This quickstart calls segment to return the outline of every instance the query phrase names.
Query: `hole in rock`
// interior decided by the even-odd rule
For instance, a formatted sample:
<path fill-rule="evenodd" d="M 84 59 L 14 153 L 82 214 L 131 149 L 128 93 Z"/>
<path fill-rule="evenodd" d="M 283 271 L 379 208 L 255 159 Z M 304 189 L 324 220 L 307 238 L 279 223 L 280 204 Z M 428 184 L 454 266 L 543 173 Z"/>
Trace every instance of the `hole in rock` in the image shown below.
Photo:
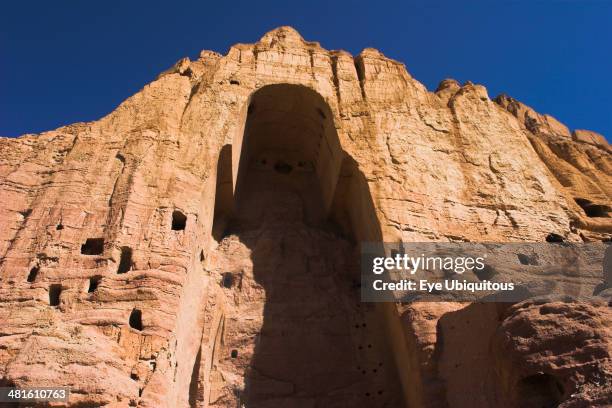
<path fill-rule="evenodd" d="M 182 211 L 175 210 L 172 214 L 172 220 L 171 229 L 174 230 L 185 230 L 187 219 L 186 215 L 181 212 Z"/>
<path fill-rule="evenodd" d="M 227 272 L 229 273 L 224 273 L 222 276 L 222 286 L 226 288 L 230 288 L 233 286 L 234 280 L 232 273 L 231 273 Z"/>
<path fill-rule="evenodd" d="M 58 225 L 57 223 L 56 230 L 63 230 L 64 228 L 63 224 L 59 223 Z"/>
<path fill-rule="evenodd" d="M 523 378 L 517 383 L 518 406 L 523 407 L 533 407 L 552 408 L 556 407 L 563 401 L 564 389 L 563 385 L 552 375 L 544 373 L 540 373 Z"/>
<path fill-rule="evenodd" d="M 31 268 L 27 278 L 27 282 L 31 283 L 34 282 L 38 274 L 40 269 L 39 266 L 35 266 Z"/>
<path fill-rule="evenodd" d="M 142 312 L 138 309 L 133 309 L 129 317 L 129 326 L 139 331 L 143 331 L 142 316 Z"/>
<path fill-rule="evenodd" d="M 229 83 L 233 85 L 238 85 L 241 83 L 237 80 L 230 80 Z"/>
<path fill-rule="evenodd" d="M 139 379 L 139 377 L 137 373 L 131 373 L 130 378 L 135 381 L 138 381 Z"/>
<path fill-rule="evenodd" d="M 539 264 L 535 256 L 531 256 L 524 254 L 520 253 L 516 255 L 519 261 L 522 265 L 537 265 Z"/>
<path fill-rule="evenodd" d="M 301 406 L 306 399 L 311 406 L 392 407 L 404 406 L 400 382 L 394 359 L 394 347 L 405 347 L 399 343 L 392 345 L 385 330 L 387 319 L 399 319 L 381 304 L 371 307 L 360 307 L 359 241 L 382 242 L 382 234 L 366 178 L 356 163 L 341 147 L 330 108 L 319 94 L 303 86 L 282 84 L 265 86 L 255 92 L 243 111 L 244 125 L 234 136 L 232 146 L 222 146 L 218 159 L 213 233 L 219 244 L 209 257 L 212 269 L 223 271 L 241 269 L 240 278 L 224 272 L 221 282 L 222 287 L 239 286 L 240 290 L 224 291 L 223 295 L 232 308 L 225 311 L 223 332 L 237 334 L 224 337 L 219 344 L 223 355 L 232 357 L 217 362 L 218 370 L 232 377 L 242 377 L 248 387 L 237 396 L 228 391 L 225 395 L 227 406 L 276 406 L 281 399 L 284 407 Z M 365 358 L 355 345 L 364 343 L 370 347 L 367 351 L 368 359 L 387 362 L 375 372 L 371 369 L 354 370 Z M 388 387 L 389 391 L 374 402 L 364 394 L 363 383 L 370 384 L 376 390 Z M 367 340 L 362 339 L 365 330 L 354 330 L 355 322 L 368 321 Z M 290 163 L 307 163 L 311 171 L 294 171 Z M 234 385 L 222 379 L 220 386 L 230 390 Z M 290 384 L 300 393 L 287 393 L 286 384 Z M 262 166 L 262 157 L 275 168 Z"/>
<path fill-rule="evenodd" d="M 274 166 L 275 171 L 282 174 L 289 174 L 292 170 L 293 169 L 291 165 L 283 161 L 277 161 Z"/>
<path fill-rule="evenodd" d="M 479 280 L 483 281 L 485 280 L 489 280 L 495 276 L 496 272 L 494 268 L 492 266 L 485 264 L 483 268 L 480 269 L 476 268 L 473 269 L 474 273 L 475 273 Z"/>
<path fill-rule="evenodd" d="M 61 284 L 51 284 L 49 288 L 49 302 L 50 306 L 59 306 L 60 302 L 60 295 L 61 297 L 62 288 Z"/>
<path fill-rule="evenodd" d="M 561 243 L 565 241 L 565 238 L 562 236 L 558 234 L 554 233 L 550 233 L 545 237 L 546 242 L 553 243 Z"/>
<path fill-rule="evenodd" d="M 102 278 L 101 276 L 94 276 L 89 279 L 88 293 L 92 293 L 97 289 Z"/>
<path fill-rule="evenodd" d="M 575 202 L 580 206 L 588 217 L 609 217 L 609 213 L 612 209 L 610 207 L 603 205 L 596 204 L 587 199 L 579 198 L 574 198 Z"/>
<path fill-rule="evenodd" d="M 99 255 L 103 253 L 104 249 L 104 238 L 87 238 L 85 243 L 81 247 L 81 254 L 88 255 Z"/>
<path fill-rule="evenodd" d="M 125 246 L 121 247 L 120 259 L 117 271 L 118 274 L 122 274 L 127 272 L 131 270 L 132 266 L 132 248 Z"/>

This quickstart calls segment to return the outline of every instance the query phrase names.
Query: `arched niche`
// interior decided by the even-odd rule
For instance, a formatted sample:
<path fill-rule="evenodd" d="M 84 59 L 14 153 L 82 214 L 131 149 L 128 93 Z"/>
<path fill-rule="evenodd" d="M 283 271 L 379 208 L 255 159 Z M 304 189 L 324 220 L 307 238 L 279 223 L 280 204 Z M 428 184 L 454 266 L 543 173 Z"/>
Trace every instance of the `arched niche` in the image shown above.
<path fill-rule="evenodd" d="M 275 216 L 282 216 L 282 207 L 289 208 L 292 200 L 299 201 L 301 214 L 283 214 L 290 217 L 302 216 L 305 221 L 316 224 L 327 218 L 330 212 L 343 159 L 345 155 L 342 151 L 329 106 L 318 93 L 305 86 L 285 84 L 267 85 L 253 93 L 243 111 L 244 123 L 235 135 L 230 152 L 221 151 L 218 172 L 217 214 L 225 213 L 225 217 L 237 218 L 244 222 L 259 220 L 268 212 L 278 210 Z M 231 173 L 231 195 L 229 178 Z"/>
<path fill-rule="evenodd" d="M 246 387 L 237 398 L 255 406 L 269 397 L 261 394 L 266 381 L 258 376 L 258 372 L 274 372 L 273 377 L 296 383 L 310 394 L 328 402 L 333 398 L 336 380 L 346 385 L 367 381 L 368 390 L 344 388 L 353 406 L 402 406 L 396 356 L 401 353 L 385 353 L 390 347 L 401 351 L 404 347 L 398 318 L 391 306 L 367 307 L 359 302 L 358 243 L 364 241 L 382 242 L 381 229 L 367 181 L 356 161 L 342 149 L 330 107 L 319 94 L 305 86 L 281 84 L 265 86 L 254 92 L 246 104 L 232 144 L 224 146 L 219 154 L 213 235 L 220 244 L 211 269 L 224 272 L 218 278 L 219 285 L 249 311 L 228 320 L 228 330 L 238 333 L 253 330 L 253 324 L 262 324 L 251 348 L 239 339 L 226 339 L 223 352 L 230 357 L 219 364 L 237 376 L 244 376 Z M 235 265 L 240 265 L 240 284 L 226 284 L 225 276 Z M 325 390 L 315 387 L 309 378 L 320 374 Z M 240 372 L 243 359 L 256 368 L 251 372 Z M 297 324 L 302 313 L 321 317 Z M 364 371 L 369 358 L 376 358 L 376 366 Z M 252 318 L 246 315 L 260 309 L 263 315 Z M 256 292 L 248 289 L 243 296 L 240 287 L 257 288 Z M 395 342 L 389 340 L 389 330 L 395 331 Z M 332 282 L 333 289 L 328 289 L 320 282 Z M 235 248 L 249 248 L 246 253 Z M 234 351 L 241 347 L 241 352 L 235 356 Z M 304 303 L 304 298 L 317 300 Z"/>
<path fill-rule="evenodd" d="M 383 237 L 367 182 L 356 161 L 342 150 L 330 107 L 321 95 L 306 86 L 287 84 L 274 84 L 262 87 L 251 95 L 241 110 L 240 123 L 233 137 L 232 144 L 223 146 L 218 159 L 213 234 L 217 240 L 225 233 L 230 219 L 249 218 L 248 210 L 257 200 L 241 191 L 257 189 L 262 186 L 249 178 L 266 180 L 263 186 L 277 193 L 281 185 L 296 192 L 298 197 L 305 203 L 307 220 L 316 224 L 330 220 L 340 227 L 344 235 L 356 241 L 381 242 Z M 292 166 L 287 174 L 287 168 L 275 168 L 276 164 Z M 292 184 L 290 180 L 297 180 L 303 184 Z M 251 214 L 251 218 L 260 219 L 256 214 Z M 236 206 L 242 200 L 242 206 Z"/>

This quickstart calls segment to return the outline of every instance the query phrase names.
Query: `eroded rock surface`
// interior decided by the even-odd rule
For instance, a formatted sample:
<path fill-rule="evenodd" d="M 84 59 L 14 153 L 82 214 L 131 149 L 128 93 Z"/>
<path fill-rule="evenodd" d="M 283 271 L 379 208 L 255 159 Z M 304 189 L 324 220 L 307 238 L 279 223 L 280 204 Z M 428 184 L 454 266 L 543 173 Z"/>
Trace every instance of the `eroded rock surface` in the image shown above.
<path fill-rule="evenodd" d="M 291 262 L 287 257 L 330 248 L 343 254 L 354 253 L 358 241 L 543 241 L 551 232 L 569 241 L 610 240 L 612 163 L 610 145 L 597 133 L 569 129 L 551 116 L 543 115 L 505 95 L 491 101 L 484 86 L 445 79 L 433 93 L 409 75 L 404 65 L 368 48 L 354 58 L 344 51 L 328 51 L 285 26 L 265 34 L 258 43 L 234 45 L 225 56 L 204 50 L 196 61 L 183 59 L 99 121 L 75 124 L 44 133 L 0 140 L 0 385 L 27 386 L 69 385 L 73 390 L 70 404 L 155 407 L 230 406 L 244 397 L 253 406 L 295 406 L 372 406 L 358 368 L 374 369 L 359 360 L 359 342 L 350 325 L 365 319 L 349 306 L 336 304 L 351 295 L 321 297 L 326 289 L 310 287 L 328 275 L 330 282 L 342 281 L 351 268 L 329 264 L 269 269 L 265 277 L 287 272 L 308 287 L 303 299 L 278 282 L 270 287 L 254 271 L 253 251 L 262 254 L 262 264 Z M 492 306 L 447 304 L 381 305 L 374 319 L 384 327 L 372 332 L 395 360 L 384 364 L 387 388 L 380 400 L 388 406 L 491 406 L 501 399 L 514 406 L 551 397 L 566 406 L 604 406 L 610 402 L 610 348 L 609 305 L 527 303 L 511 307 L 506 314 Z M 297 329 L 283 337 L 284 325 L 272 323 L 270 341 L 293 357 L 301 331 L 321 330 L 321 354 L 315 358 L 313 337 L 302 336 L 313 354 L 295 356 L 298 373 L 291 373 L 274 346 L 260 356 L 254 353 L 258 336 L 266 336 L 266 311 L 277 290 L 284 293 L 278 319 Z M 460 400 L 457 389 L 480 391 L 482 375 L 492 382 L 483 397 Z M 461 361 L 453 361 L 448 352 L 476 335 L 481 333 Z M 300 386 L 317 370 L 322 370 L 321 395 Z M 330 402 L 330 395 L 342 396 L 351 387 L 362 389 L 351 403 Z M 223 273 L 241 273 L 243 286 L 224 287 Z M 287 223 L 259 234 L 263 224 L 277 220 Z M 470 357 L 478 359 L 480 374 L 471 376 Z M 281 376 L 256 374 L 259 364 Z M 379 386 L 368 371 L 368 383 L 376 393 Z M 321 301 L 304 304 L 310 295 Z"/>

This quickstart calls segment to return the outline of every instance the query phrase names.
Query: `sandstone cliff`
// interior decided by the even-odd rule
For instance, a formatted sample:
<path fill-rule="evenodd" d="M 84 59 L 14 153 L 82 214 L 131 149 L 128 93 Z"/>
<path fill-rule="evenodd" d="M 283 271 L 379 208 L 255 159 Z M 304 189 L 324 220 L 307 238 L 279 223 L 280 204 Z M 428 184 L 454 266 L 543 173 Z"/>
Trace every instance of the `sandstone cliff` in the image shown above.
<path fill-rule="evenodd" d="M 602 299 L 601 304 L 528 303 L 510 306 L 448 304 L 360 306 L 354 290 L 354 243 L 361 241 L 544 241 L 551 233 L 571 241 L 609 241 L 612 233 L 612 150 L 602 135 L 567 127 L 505 95 L 491 100 L 484 86 L 445 79 L 433 93 L 410 76 L 403 65 L 370 48 L 355 57 L 343 51 L 328 51 L 286 26 L 267 33 L 257 44 L 235 44 L 225 56 L 204 50 L 197 61 L 183 59 L 99 121 L 75 124 L 44 133 L 0 141 L 0 384 L 23 386 L 62 385 L 72 388 L 71 404 L 156 407 L 195 406 L 423 406 L 524 406 L 528 403 L 563 403 L 567 406 L 605 406 L 612 398 L 610 306 Z M 287 276 L 310 276 L 287 287 Z M 315 287 L 322 280 L 329 279 L 328 287 Z"/>

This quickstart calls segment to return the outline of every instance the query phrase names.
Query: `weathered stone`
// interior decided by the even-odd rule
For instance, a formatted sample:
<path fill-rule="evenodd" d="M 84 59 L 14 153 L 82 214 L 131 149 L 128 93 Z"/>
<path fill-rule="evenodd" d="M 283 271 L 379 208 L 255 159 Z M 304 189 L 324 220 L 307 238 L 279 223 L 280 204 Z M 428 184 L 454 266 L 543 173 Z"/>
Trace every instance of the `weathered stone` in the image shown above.
<path fill-rule="evenodd" d="M 609 144 L 596 134 L 569 130 L 559 122 L 503 95 L 491 101 L 484 86 L 445 79 L 434 94 L 410 76 L 403 65 L 370 48 L 354 58 L 344 51 L 327 51 L 315 42 L 307 42 L 291 27 L 269 31 L 257 44 L 237 44 L 224 56 L 204 50 L 196 61 L 183 59 L 99 121 L 70 125 L 48 132 L 0 141 L 0 383 L 21 386 L 64 385 L 72 387 L 71 405 L 167 407 L 198 406 L 235 407 L 240 403 L 257 407 L 356 406 L 494 406 L 501 398 L 516 399 L 521 390 L 534 384 L 563 384 L 562 401 L 601 403 L 610 393 L 610 315 L 603 306 L 555 303 L 515 305 L 506 313 L 494 305 L 425 304 L 364 306 L 358 302 L 357 242 L 362 241 L 543 241 L 552 232 L 572 241 L 609 239 L 611 232 L 612 163 Z M 546 331 L 553 322 L 562 322 L 569 330 Z M 534 335 L 525 341 L 519 331 L 532 326 Z M 474 393 L 463 403 L 456 392 Z"/>

